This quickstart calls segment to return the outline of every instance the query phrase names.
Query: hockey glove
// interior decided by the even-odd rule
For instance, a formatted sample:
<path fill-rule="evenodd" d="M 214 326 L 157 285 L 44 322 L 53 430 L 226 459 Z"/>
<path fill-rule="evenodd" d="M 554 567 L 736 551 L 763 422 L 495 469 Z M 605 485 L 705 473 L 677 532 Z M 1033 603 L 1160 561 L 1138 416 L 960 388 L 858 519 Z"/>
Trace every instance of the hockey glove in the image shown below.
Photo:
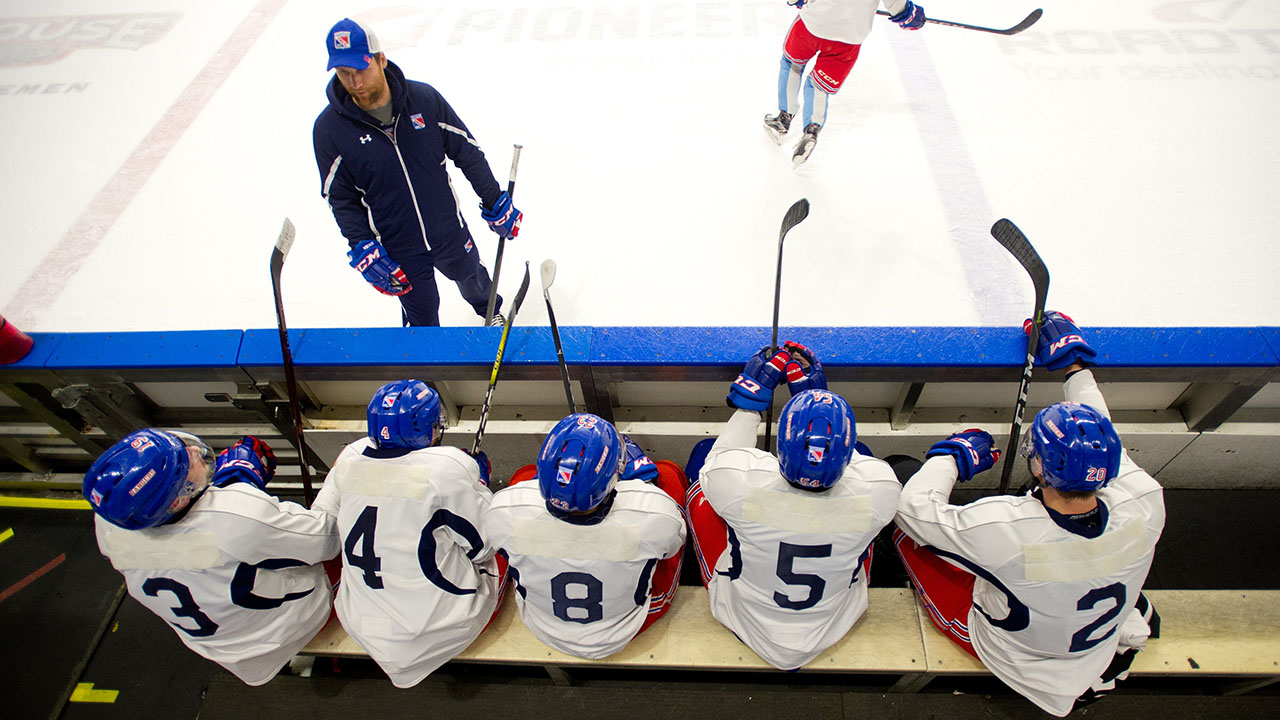
<path fill-rule="evenodd" d="M 469 452 L 466 453 L 475 460 L 479 469 L 480 481 L 485 487 L 489 487 L 491 474 L 491 464 L 485 452 L 479 451 L 473 455 Z"/>
<path fill-rule="evenodd" d="M 647 482 L 651 482 L 657 479 L 659 474 L 656 464 L 646 455 L 641 447 L 627 436 L 623 435 L 626 457 L 626 464 L 620 476 L 621 480 L 639 479 Z"/>
<path fill-rule="evenodd" d="M 948 439 L 934 444 L 925 455 L 930 458 L 942 455 L 949 455 L 954 458 L 959 472 L 959 481 L 964 484 L 974 476 L 992 467 L 999 460 L 1001 452 L 993 448 L 993 439 L 990 434 L 979 429 L 969 429 L 952 435 Z"/>
<path fill-rule="evenodd" d="M 785 375 L 785 368 L 791 357 L 787 351 L 764 347 L 748 360 L 742 372 L 732 384 L 726 401 L 731 407 L 758 412 L 765 411 L 772 403 L 774 389 Z"/>
<path fill-rule="evenodd" d="M 238 482 L 245 482 L 263 490 L 273 477 L 277 466 L 276 457 L 268 444 L 253 436 L 246 436 L 225 450 L 215 459 L 212 483 L 215 487 L 222 487 Z"/>
<path fill-rule="evenodd" d="M 889 17 L 890 21 L 897 23 L 902 28 L 908 30 L 918 30 L 923 26 L 926 18 L 923 7 L 915 4 L 909 0 L 903 10 L 896 15 Z"/>
<path fill-rule="evenodd" d="M 811 389 L 827 390 L 827 383 L 824 371 L 820 362 L 812 351 L 804 345 L 791 341 L 786 341 L 783 347 L 789 354 L 789 358 L 785 368 L 789 390 L 792 395 Z"/>
<path fill-rule="evenodd" d="M 788 0 L 787 4 L 794 7 L 798 9 L 802 9 L 808 0 Z"/>
<path fill-rule="evenodd" d="M 1049 370 L 1057 370 L 1066 368 L 1078 361 L 1086 365 L 1091 365 L 1097 353 L 1083 338 L 1078 327 L 1070 317 L 1057 311 L 1048 311 L 1045 315 L 1045 320 L 1040 330 L 1039 342 L 1037 347 L 1036 362 Z M 1029 319 L 1024 321 L 1024 332 L 1030 333 L 1033 322 Z"/>
<path fill-rule="evenodd" d="M 481 216 L 488 224 L 492 230 L 504 239 L 512 239 L 518 236 L 522 221 L 523 215 L 513 204 L 510 196 L 507 192 L 503 192 L 494 203 L 491 209 L 485 209 L 481 204 Z"/>
<path fill-rule="evenodd" d="M 412 290 L 412 286 L 398 264 L 388 256 L 385 249 L 376 239 L 364 241 L 352 247 L 348 254 L 350 265 L 362 274 L 367 282 L 380 292 L 387 295 L 396 296 L 404 295 Z"/>

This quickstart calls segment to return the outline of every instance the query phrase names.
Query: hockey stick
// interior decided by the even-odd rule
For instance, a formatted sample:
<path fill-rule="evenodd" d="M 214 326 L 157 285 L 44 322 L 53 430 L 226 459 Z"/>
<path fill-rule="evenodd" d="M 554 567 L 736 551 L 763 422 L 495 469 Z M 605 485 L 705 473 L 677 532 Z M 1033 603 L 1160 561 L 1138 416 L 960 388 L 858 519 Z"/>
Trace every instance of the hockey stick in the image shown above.
<path fill-rule="evenodd" d="M 508 338 L 517 313 L 527 292 L 530 278 L 528 265 L 526 261 L 524 277 L 517 294 L 507 315 L 484 401 L 480 414 L 478 427 L 471 451 L 472 456 L 477 454 L 480 448 L 490 408 L 491 401 L 501 367 Z"/>
<path fill-rule="evenodd" d="M 1014 460 L 1017 453 L 1027 399 L 1039 338 L 1040 329 L 1044 321 L 1044 314 L 1050 277 L 1047 268 L 1042 260 L 1023 233 L 1009 219 L 1000 219 L 991 227 L 991 234 L 1022 266 L 1031 278 L 1035 291 L 1035 306 L 1031 321 L 1032 325 L 1028 334 L 1026 356 L 1007 447 L 998 492 L 1003 495 L 1008 491 Z"/>
<path fill-rule="evenodd" d="M 545 259 L 540 268 L 543 293 L 557 355 L 560 372 L 563 383 L 570 415 L 576 412 L 568 371 L 562 348 L 561 338 L 555 318 L 549 293 L 549 289 L 554 281 L 556 272 L 556 262 L 551 259 Z"/>
<path fill-rule="evenodd" d="M 961 28 L 1009 36 L 1017 34 L 1029 28 L 1039 20 L 1043 13 L 1043 9 L 1034 9 L 1026 18 L 1016 25 L 1007 29 L 992 28 L 926 17 L 925 22 L 948 26 Z M 890 16 L 889 12 L 882 10 L 877 10 L 877 15 Z"/>
<path fill-rule="evenodd" d="M 810 207 L 808 199 L 802 198 L 792 205 L 784 215 L 779 235 L 773 312 L 771 341 L 770 345 L 771 351 L 778 349 L 778 333 L 782 269 L 783 243 L 788 232 L 808 216 Z M 763 450 L 768 452 L 771 438 L 771 429 L 773 413 L 772 402 L 767 411 Z"/>
<path fill-rule="evenodd" d="M 486 327 L 491 321 L 494 315 L 498 284 L 505 242 L 505 238 L 500 236 L 498 243 L 492 280 L 485 316 Z M 515 143 L 507 193 L 509 197 L 513 202 L 517 169 L 522 146 Z"/>
<path fill-rule="evenodd" d="M 308 449 L 305 442 L 293 360 L 288 338 L 281 288 L 281 277 L 284 262 L 295 238 L 295 229 L 290 219 L 285 217 L 281 231 L 272 253 L 270 267 L 281 348 L 294 435 L 293 442 L 298 454 L 306 504 L 310 506 L 314 498 L 313 486 L 307 457 Z"/>

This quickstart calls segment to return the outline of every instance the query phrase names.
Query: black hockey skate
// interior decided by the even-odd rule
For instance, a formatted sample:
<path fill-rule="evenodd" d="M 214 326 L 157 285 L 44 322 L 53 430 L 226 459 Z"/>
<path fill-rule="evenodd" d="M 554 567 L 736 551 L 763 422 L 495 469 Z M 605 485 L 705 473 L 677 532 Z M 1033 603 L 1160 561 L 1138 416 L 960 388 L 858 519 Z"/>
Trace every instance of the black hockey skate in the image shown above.
<path fill-rule="evenodd" d="M 787 134 L 793 115 L 781 109 L 778 114 L 772 116 L 766 115 L 764 119 L 764 126 L 771 139 L 780 146 L 783 136 Z"/>
<path fill-rule="evenodd" d="M 811 123 L 805 127 L 802 137 L 794 151 L 792 158 L 793 168 L 797 168 L 807 160 L 816 145 L 818 133 L 822 127 L 816 123 Z"/>

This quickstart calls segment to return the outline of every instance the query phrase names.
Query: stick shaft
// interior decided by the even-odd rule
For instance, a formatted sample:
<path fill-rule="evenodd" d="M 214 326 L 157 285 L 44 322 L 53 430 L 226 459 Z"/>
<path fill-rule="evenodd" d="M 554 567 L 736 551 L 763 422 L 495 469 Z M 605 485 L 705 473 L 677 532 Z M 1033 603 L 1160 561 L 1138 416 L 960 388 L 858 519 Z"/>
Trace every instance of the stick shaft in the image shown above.
<path fill-rule="evenodd" d="M 495 259 L 491 286 L 485 316 L 486 325 L 491 322 L 494 315 L 497 293 L 505 242 L 505 238 L 499 237 Z M 517 172 L 522 145 L 515 143 L 507 191 L 509 197 L 513 200 Z"/>

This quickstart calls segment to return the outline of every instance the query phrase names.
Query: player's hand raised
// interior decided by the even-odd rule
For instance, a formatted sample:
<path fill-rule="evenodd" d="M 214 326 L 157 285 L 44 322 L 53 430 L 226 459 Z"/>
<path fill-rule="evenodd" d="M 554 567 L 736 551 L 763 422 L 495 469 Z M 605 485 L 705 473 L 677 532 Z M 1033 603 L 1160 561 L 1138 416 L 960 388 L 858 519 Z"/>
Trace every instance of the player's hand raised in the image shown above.
<path fill-rule="evenodd" d="M 237 482 L 246 482 L 263 490 L 273 478 L 277 465 L 277 460 L 269 444 L 253 436 L 246 436 L 219 454 L 214 463 L 214 471 L 211 482 L 216 487 L 221 487 Z"/>
<path fill-rule="evenodd" d="M 999 460 L 1001 452 L 993 447 L 993 438 L 989 433 L 975 428 L 953 434 L 945 440 L 935 443 L 926 454 L 930 458 L 942 455 L 949 455 L 954 458 L 959 472 L 959 482 L 966 482 L 976 475 L 990 468 Z"/>
<path fill-rule="evenodd" d="M 804 345 L 791 341 L 784 342 L 783 349 L 788 352 L 789 358 L 785 368 L 786 376 L 790 393 L 794 395 L 809 389 L 827 390 L 827 382 L 823 368 L 815 353 Z"/>
<path fill-rule="evenodd" d="M 788 352 L 765 346 L 748 360 L 742 372 L 732 384 L 726 402 L 732 407 L 759 412 L 763 411 L 771 405 L 775 388 L 786 374 L 786 365 L 792 358 Z"/>
<path fill-rule="evenodd" d="M 1097 353 L 1084 339 L 1078 327 L 1070 317 L 1057 311 L 1048 311 L 1045 315 L 1045 321 L 1041 327 L 1035 362 L 1049 370 L 1057 370 L 1069 367 L 1077 362 L 1087 365 L 1091 365 Z M 1024 323 L 1024 332 L 1031 333 L 1032 321 L 1028 318 Z"/>

